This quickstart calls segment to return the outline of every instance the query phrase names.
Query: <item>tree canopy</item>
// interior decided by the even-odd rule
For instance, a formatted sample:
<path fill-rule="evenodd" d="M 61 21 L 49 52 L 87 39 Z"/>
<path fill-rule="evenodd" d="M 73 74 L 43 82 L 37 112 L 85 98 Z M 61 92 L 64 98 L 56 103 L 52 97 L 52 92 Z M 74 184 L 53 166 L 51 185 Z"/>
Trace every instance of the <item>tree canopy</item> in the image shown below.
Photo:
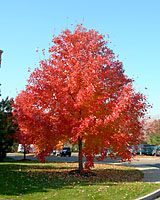
<path fill-rule="evenodd" d="M 142 120 L 149 105 L 148 104 L 144 95 L 135 91 L 133 87 L 133 80 L 127 77 L 124 72 L 123 65 L 114 54 L 112 50 L 108 47 L 108 43 L 103 35 L 94 30 L 88 30 L 81 25 L 77 25 L 73 32 L 67 29 L 63 31 L 59 36 L 53 36 L 52 45 L 49 49 L 50 57 L 40 61 L 40 66 L 34 70 L 29 79 L 25 90 L 18 95 L 15 100 L 15 112 L 20 129 L 30 138 L 28 142 L 34 144 L 37 149 L 37 153 L 42 161 L 45 156 L 49 154 L 53 149 L 62 145 L 67 141 L 74 143 L 79 145 L 79 169 L 83 169 L 82 158 L 84 155 L 87 160 L 84 167 L 89 168 L 93 166 L 95 155 L 100 154 L 98 159 L 105 159 L 107 149 L 111 152 L 110 157 L 120 156 L 124 160 L 132 158 L 130 151 L 131 146 L 139 143 L 143 135 L 143 127 Z"/>
<path fill-rule="evenodd" d="M 15 133 L 17 128 L 17 124 L 15 122 L 13 118 L 12 112 L 12 108 L 11 103 L 12 105 L 12 100 L 9 100 L 8 97 L 4 100 L 4 99 L 1 100 L 0 105 L 0 161 L 1 161 L 5 158 L 6 154 L 7 153 L 11 151 L 11 148 L 13 144 L 14 138 Z"/>
<path fill-rule="evenodd" d="M 155 145 L 160 145 L 160 119 L 157 119 L 149 123 L 148 124 L 148 125 L 146 129 L 147 136 L 146 140 L 148 144 Z"/>

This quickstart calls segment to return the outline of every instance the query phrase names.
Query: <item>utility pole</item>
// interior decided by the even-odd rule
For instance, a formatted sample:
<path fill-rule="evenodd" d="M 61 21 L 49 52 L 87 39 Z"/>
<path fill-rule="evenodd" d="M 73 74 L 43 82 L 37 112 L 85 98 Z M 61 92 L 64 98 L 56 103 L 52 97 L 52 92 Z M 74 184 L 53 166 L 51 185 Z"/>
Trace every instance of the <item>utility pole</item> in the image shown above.
<path fill-rule="evenodd" d="M 3 52 L 4 51 L 0 50 L 0 69 L 1 67 L 1 56 Z"/>

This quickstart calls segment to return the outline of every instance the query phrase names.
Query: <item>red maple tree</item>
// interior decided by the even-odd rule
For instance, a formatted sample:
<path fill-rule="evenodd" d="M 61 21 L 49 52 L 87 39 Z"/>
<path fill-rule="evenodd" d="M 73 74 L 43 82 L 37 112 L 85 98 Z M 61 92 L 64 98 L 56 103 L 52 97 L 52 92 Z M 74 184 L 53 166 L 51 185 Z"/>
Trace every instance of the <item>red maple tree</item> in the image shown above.
<path fill-rule="evenodd" d="M 120 157 L 124 160 L 130 160 L 132 156 L 130 152 L 131 145 L 137 145 L 143 136 L 143 126 L 140 119 L 144 117 L 148 104 L 144 95 L 136 92 L 132 86 L 133 80 L 128 78 L 124 73 L 123 64 L 115 56 L 113 52 L 109 47 L 104 35 L 100 34 L 94 30 L 88 30 L 81 25 L 77 25 L 73 32 L 67 29 L 63 31 L 57 38 L 55 35 L 52 41 L 53 45 L 49 48 L 50 58 L 40 61 L 40 66 L 34 70 L 29 79 L 25 90 L 18 95 L 15 100 L 15 110 L 19 126 L 19 128 L 29 134 L 30 139 L 37 149 L 37 153 L 42 160 L 59 144 L 63 144 L 67 141 L 79 145 L 79 170 L 83 170 L 83 161 L 82 159 L 85 155 L 86 159 L 85 168 L 89 168 L 94 166 L 94 157 L 99 154 L 98 160 L 106 158 L 106 150 L 110 151 L 110 157 L 115 158 Z"/>

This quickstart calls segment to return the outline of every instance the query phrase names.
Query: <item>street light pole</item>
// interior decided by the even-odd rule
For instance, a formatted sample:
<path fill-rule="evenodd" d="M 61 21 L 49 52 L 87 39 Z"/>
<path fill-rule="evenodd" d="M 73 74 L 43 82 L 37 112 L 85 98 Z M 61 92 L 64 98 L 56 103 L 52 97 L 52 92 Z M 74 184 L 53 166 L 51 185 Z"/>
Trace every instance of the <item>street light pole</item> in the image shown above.
<path fill-rule="evenodd" d="M 3 52 L 4 51 L 0 50 L 0 69 L 1 67 L 1 59 L 2 61 L 1 56 Z"/>

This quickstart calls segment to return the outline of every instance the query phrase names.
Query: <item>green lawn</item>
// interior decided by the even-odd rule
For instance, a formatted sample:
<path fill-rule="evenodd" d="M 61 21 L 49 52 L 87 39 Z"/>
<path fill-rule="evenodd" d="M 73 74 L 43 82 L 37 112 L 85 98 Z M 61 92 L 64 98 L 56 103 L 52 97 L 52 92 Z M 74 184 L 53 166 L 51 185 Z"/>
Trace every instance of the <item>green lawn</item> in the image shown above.
<path fill-rule="evenodd" d="M 144 195 L 153 191 L 160 188 L 160 184 L 153 184 L 138 182 L 144 176 L 141 172 L 132 168 L 112 165 L 95 165 L 95 169 L 93 171 L 95 175 L 93 177 L 92 175 L 84 176 L 70 174 L 70 171 L 76 169 L 78 165 L 75 163 L 46 163 L 44 164 L 36 162 L 8 161 L 0 163 L 0 200 L 18 200 L 16 199 L 25 200 L 31 199 L 34 200 L 56 199 L 58 200 L 62 199 L 77 200 L 103 199 L 108 200 L 112 199 L 116 200 L 125 199 L 134 199 Z"/>

